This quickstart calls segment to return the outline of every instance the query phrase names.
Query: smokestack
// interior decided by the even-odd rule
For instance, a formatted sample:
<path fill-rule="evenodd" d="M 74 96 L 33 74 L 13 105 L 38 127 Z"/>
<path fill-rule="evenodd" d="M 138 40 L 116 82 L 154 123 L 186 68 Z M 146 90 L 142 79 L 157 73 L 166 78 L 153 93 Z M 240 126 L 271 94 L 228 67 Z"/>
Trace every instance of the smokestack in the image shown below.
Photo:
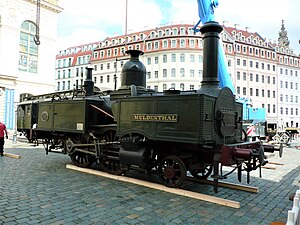
<path fill-rule="evenodd" d="M 223 29 L 217 22 L 211 21 L 213 22 L 208 22 L 203 25 L 200 29 L 200 30 L 203 35 L 203 43 L 204 41 L 203 48 L 203 79 L 201 83 L 201 87 L 199 91 L 200 93 L 204 93 L 210 92 L 216 89 L 219 89 L 218 70 L 218 55 L 219 39 L 219 35 Z"/>
<path fill-rule="evenodd" d="M 86 93 L 85 95 L 88 96 L 94 95 L 94 83 L 92 79 L 92 72 L 93 68 L 91 65 L 86 67 L 86 78 L 84 82 L 84 89 Z"/>
<path fill-rule="evenodd" d="M 139 56 L 145 54 L 141 51 L 139 50 L 129 50 L 125 52 L 130 55 L 130 60 L 128 61 L 123 65 L 122 72 L 121 89 L 123 89 L 132 86 L 130 85 L 135 85 L 136 87 L 140 87 L 145 88 L 146 86 L 146 69 L 143 63 L 139 61 Z"/>

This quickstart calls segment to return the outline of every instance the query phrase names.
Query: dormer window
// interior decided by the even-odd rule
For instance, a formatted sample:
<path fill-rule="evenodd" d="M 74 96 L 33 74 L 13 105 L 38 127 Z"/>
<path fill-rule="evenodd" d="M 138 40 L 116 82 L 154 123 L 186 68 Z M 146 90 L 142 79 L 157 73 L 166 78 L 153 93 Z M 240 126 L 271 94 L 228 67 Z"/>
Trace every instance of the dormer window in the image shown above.
<path fill-rule="evenodd" d="M 151 33 L 151 38 L 154 38 L 155 36 L 155 32 L 153 30 Z"/>
<path fill-rule="evenodd" d="M 171 33 L 170 29 L 166 29 L 166 31 L 165 31 L 167 36 L 170 35 L 171 35 Z"/>
<path fill-rule="evenodd" d="M 180 28 L 180 35 L 184 35 L 185 33 L 185 28 Z"/>
<path fill-rule="evenodd" d="M 179 29 L 175 28 L 173 30 L 173 35 L 178 35 L 178 30 Z"/>

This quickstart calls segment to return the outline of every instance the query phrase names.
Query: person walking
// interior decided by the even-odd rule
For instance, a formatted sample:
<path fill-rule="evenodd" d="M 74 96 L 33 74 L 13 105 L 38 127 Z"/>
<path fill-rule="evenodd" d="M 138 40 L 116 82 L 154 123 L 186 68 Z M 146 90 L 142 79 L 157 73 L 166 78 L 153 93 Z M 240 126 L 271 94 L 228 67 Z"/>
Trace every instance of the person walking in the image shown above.
<path fill-rule="evenodd" d="M 4 123 L 0 122 L 0 156 L 3 156 L 4 154 L 4 134 L 6 138 L 7 140 L 8 138 L 8 134 L 6 129 L 6 125 Z"/>

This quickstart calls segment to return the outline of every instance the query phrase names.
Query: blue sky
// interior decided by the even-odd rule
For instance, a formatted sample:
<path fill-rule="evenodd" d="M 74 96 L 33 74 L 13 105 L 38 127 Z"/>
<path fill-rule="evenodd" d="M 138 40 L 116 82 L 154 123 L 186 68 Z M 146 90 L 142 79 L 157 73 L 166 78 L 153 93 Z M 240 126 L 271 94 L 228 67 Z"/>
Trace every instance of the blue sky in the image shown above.
<path fill-rule="evenodd" d="M 95 42 L 102 40 L 107 37 L 124 34 L 125 30 L 125 0 L 60 0 L 59 3 L 65 9 L 59 14 L 58 37 L 58 48 L 61 49 L 86 43 Z M 258 32 L 262 37 L 273 41 L 278 39 L 278 33 L 281 27 L 281 21 L 284 20 L 286 30 L 287 30 L 291 48 L 293 48 L 295 53 L 300 54 L 300 46 L 299 42 L 300 36 L 300 0 L 220 0 L 219 5 L 215 11 L 216 20 L 221 24 L 225 21 L 225 25 L 233 27 L 236 23 L 238 29 L 245 29 L 246 26 L 250 32 Z M 197 6 L 197 0 L 128 0 L 128 10 L 127 31 L 128 33 L 141 30 L 155 28 L 155 27 L 172 23 L 188 23 L 195 24 L 199 21 Z"/>

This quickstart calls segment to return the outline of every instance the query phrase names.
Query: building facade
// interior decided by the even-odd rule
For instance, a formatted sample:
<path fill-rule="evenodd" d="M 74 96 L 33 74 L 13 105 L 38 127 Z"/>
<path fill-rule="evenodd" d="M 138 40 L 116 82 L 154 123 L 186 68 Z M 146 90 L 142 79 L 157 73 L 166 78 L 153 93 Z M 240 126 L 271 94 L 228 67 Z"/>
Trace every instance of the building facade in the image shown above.
<path fill-rule="evenodd" d="M 16 103 L 19 102 L 19 97 L 21 93 L 40 94 L 46 92 L 54 91 L 54 86 L 55 60 L 50 60 L 56 56 L 55 47 L 57 36 L 57 14 L 63 9 L 58 6 L 58 0 L 41 0 L 40 17 L 41 22 L 40 29 L 40 45 L 36 45 L 33 38 L 36 33 L 36 1 L 30 0 L 1 0 L 0 5 L 0 100 L 1 104 L 0 113 L 0 120 L 5 122 L 9 129 L 14 129 L 15 121 L 15 115 Z"/>
<path fill-rule="evenodd" d="M 169 89 L 187 90 L 200 89 L 202 78 L 202 62 L 203 58 L 202 37 L 200 33 L 194 33 L 192 24 L 178 24 L 143 31 L 121 36 L 107 38 L 97 43 L 93 43 L 93 50 L 89 52 L 90 60 L 85 62 L 81 67 L 91 63 L 94 67 L 93 78 L 96 86 L 103 90 L 120 88 L 122 66 L 129 58 L 124 52 L 129 49 L 139 49 L 146 53 L 139 58 L 145 64 L 147 71 L 147 88 L 161 91 Z M 300 91 L 299 87 L 300 75 L 300 57 L 293 53 L 288 44 L 282 45 L 282 39 L 287 39 L 283 23 L 283 33 L 277 43 L 268 42 L 258 34 L 247 31 L 229 27 L 224 27 L 221 37 L 228 63 L 228 67 L 237 98 L 246 98 L 250 100 L 255 108 L 265 108 L 267 113 L 267 122 L 275 126 L 294 127 L 300 127 L 300 118 L 298 109 L 300 105 L 299 101 Z M 69 82 L 79 84 L 81 78 L 72 73 Z M 56 79 L 56 90 L 60 90 L 62 79 Z M 62 69 L 69 71 L 68 67 L 61 68 L 57 67 L 56 75 L 61 74 Z M 63 60 L 62 56 L 58 55 L 57 62 Z M 79 62 L 72 62 L 78 66 Z M 72 58 L 72 54 L 67 57 Z"/>

